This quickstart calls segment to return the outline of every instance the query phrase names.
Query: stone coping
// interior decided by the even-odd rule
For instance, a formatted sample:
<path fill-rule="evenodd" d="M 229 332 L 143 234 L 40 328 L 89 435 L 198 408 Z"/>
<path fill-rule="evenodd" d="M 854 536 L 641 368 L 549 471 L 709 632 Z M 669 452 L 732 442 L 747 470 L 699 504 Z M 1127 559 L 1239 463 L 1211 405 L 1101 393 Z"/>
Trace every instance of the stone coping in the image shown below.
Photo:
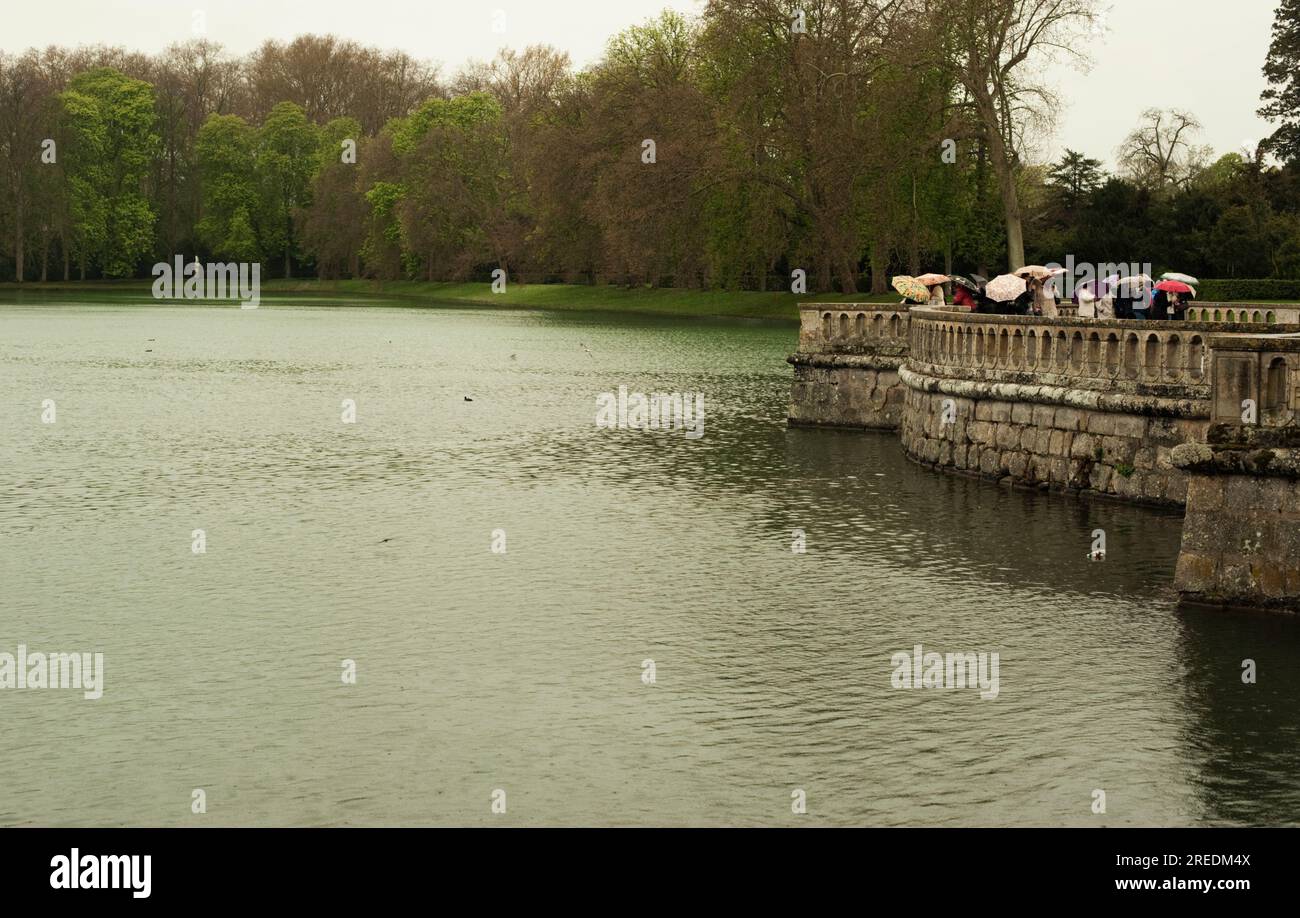
<path fill-rule="evenodd" d="M 1173 398 L 1150 395 L 1048 385 L 984 381 L 937 375 L 941 370 L 909 363 L 899 368 L 899 378 L 908 387 L 921 392 L 937 393 L 965 399 L 991 399 L 1008 402 L 1024 402 L 1135 415 L 1172 417 L 1201 420 L 1211 417 L 1209 398 Z M 936 376 L 924 371 L 929 368 Z"/>
<path fill-rule="evenodd" d="M 969 313 L 965 310 L 911 303 L 830 303 L 802 302 L 797 305 L 800 310 L 816 310 L 871 311 L 876 310 L 899 311 L 905 308 L 909 311 L 941 312 L 961 315 L 967 314 L 990 318 L 1023 318 L 1016 316 L 1003 316 L 986 313 Z M 1195 300 L 1188 307 L 1197 309 L 1210 308 L 1241 310 L 1264 310 L 1293 309 L 1300 310 L 1300 302 L 1287 304 L 1272 303 L 1228 302 Z M 1088 321 L 1111 321 L 1107 320 L 1086 319 Z"/>
<path fill-rule="evenodd" d="M 876 311 L 895 312 L 910 311 L 916 308 L 915 304 L 844 303 L 800 303 L 798 307 L 801 311 L 810 311 L 823 312 L 827 311 L 866 312 Z"/>
<path fill-rule="evenodd" d="M 1264 326 L 1252 323 L 1196 322 L 1169 320 L 1143 320 L 1099 319 L 1083 317 L 1063 317 L 1000 315 L 947 310 L 936 307 L 920 307 L 910 311 L 912 319 L 969 324 L 986 324 L 1028 328 L 1047 326 L 1096 330 L 1100 329 L 1134 331 L 1187 331 L 1207 333 L 1261 335 L 1263 328 L 1274 330 L 1273 334 L 1300 333 L 1300 324 L 1275 324 Z"/>
<path fill-rule="evenodd" d="M 1300 480 L 1300 453 L 1293 449 L 1285 448 L 1231 449 L 1217 448 L 1201 443 L 1187 443 L 1173 448 L 1170 457 L 1171 464 L 1184 471 L 1215 475 L 1234 474 L 1255 477 L 1275 477 Z"/>
<path fill-rule="evenodd" d="M 1222 335 L 1208 338 L 1207 347 L 1216 350 L 1274 352 L 1300 352 L 1300 333 L 1263 334 L 1257 331 L 1250 336 Z"/>
<path fill-rule="evenodd" d="M 896 370 L 908 360 L 906 354 L 843 352 L 805 352 L 799 351 L 787 357 L 787 363 L 796 366 L 807 366 L 830 369 L 849 368 L 872 370 Z"/>

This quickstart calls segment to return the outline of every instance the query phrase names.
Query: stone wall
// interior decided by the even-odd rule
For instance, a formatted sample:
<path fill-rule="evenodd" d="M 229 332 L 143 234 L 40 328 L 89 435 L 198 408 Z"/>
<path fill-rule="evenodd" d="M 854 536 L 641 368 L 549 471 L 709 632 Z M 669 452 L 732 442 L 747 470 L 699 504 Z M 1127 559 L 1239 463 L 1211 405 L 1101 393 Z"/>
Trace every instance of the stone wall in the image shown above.
<path fill-rule="evenodd" d="M 897 364 L 892 368 L 878 361 L 865 361 L 859 366 L 848 365 L 849 358 L 828 361 L 800 358 L 791 358 L 795 368 L 788 422 L 793 426 L 817 426 L 888 430 L 897 430 L 901 424 L 904 390 L 900 383 Z"/>
<path fill-rule="evenodd" d="M 792 426 L 819 426 L 895 430 L 901 425 L 904 391 L 899 379 L 899 369 L 907 354 L 909 314 L 906 307 L 873 305 L 812 306 L 801 309 L 800 350 L 788 359 L 795 369 L 788 418 Z"/>
<path fill-rule="evenodd" d="M 1177 458 L 1185 464 L 1190 483 L 1175 584 L 1180 593 L 1190 601 L 1211 604 L 1300 609 L 1300 480 L 1300 471 L 1293 455 L 1284 460 L 1290 474 L 1277 474 L 1283 463 L 1273 462 L 1271 473 L 1230 472 L 1222 454 L 1205 446 L 1181 449 Z"/>
<path fill-rule="evenodd" d="M 907 390 L 902 431 L 903 446 L 910 458 L 937 469 L 974 475 L 1016 486 L 1079 493 L 1087 492 L 1158 505 L 1182 505 L 1186 499 L 1187 475 L 1173 465 L 1171 456 L 1175 446 L 1203 437 L 1207 421 L 1192 418 L 1164 417 L 1048 403 L 1011 400 L 980 383 L 941 388 L 937 381 L 903 370 Z"/>
<path fill-rule="evenodd" d="M 1219 327 L 1196 323 L 987 316 L 924 309 L 913 312 L 909 356 L 899 375 L 907 390 L 902 430 L 903 449 L 915 460 L 936 468 L 980 476 L 1016 486 L 1103 495 L 1144 503 L 1180 506 L 1186 501 L 1187 477 L 1170 458 L 1175 446 L 1203 440 L 1209 419 L 1209 386 L 1205 366 L 1207 334 Z"/>

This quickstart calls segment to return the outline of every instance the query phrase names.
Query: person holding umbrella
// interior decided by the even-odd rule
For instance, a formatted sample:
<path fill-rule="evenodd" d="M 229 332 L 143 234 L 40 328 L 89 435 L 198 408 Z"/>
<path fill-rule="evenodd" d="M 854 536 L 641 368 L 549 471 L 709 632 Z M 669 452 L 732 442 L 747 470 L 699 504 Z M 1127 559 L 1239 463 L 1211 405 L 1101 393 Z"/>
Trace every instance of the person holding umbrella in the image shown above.
<path fill-rule="evenodd" d="M 1117 279 L 1114 284 L 1114 313 L 1116 318 L 1125 319 L 1138 319 L 1137 311 L 1142 311 L 1141 319 L 1146 317 L 1145 295 L 1147 286 L 1153 282 L 1145 273 Z"/>
<path fill-rule="evenodd" d="M 967 307 L 972 313 L 979 310 L 981 291 L 979 286 L 975 281 L 960 275 L 953 275 L 952 279 L 953 285 L 953 299 L 954 305 Z"/>
<path fill-rule="evenodd" d="M 998 277 L 988 283 L 984 293 L 992 303 L 998 304 L 994 311 L 1003 314 L 1016 314 L 1018 306 L 1022 304 L 1024 309 L 1028 310 L 1028 285 L 1025 279 L 1015 274 L 1006 274 Z"/>
<path fill-rule="evenodd" d="M 1066 273 L 1064 268 L 1051 269 L 1044 266 L 1030 265 L 1017 270 L 1012 274 L 1025 280 L 1032 299 L 1034 313 L 1049 317 L 1059 316 L 1054 286 L 1049 294 L 1048 282 L 1058 275 Z"/>
<path fill-rule="evenodd" d="M 930 298 L 931 294 L 929 289 L 917 279 L 910 276 L 900 275 L 892 278 L 892 285 L 904 298 L 902 303 L 910 305 L 914 304 L 921 305 L 926 304 Z"/>
<path fill-rule="evenodd" d="M 937 306 L 946 306 L 943 285 L 950 281 L 950 276 L 935 273 L 931 273 L 915 278 L 919 283 L 925 285 L 930 292 L 927 301 L 928 305 Z"/>
<path fill-rule="evenodd" d="M 1155 286 L 1161 306 L 1153 306 L 1154 317 L 1163 319 L 1172 318 L 1181 320 L 1187 307 L 1187 302 L 1184 297 L 1195 296 L 1195 289 L 1186 282 L 1172 280 L 1163 280 Z"/>

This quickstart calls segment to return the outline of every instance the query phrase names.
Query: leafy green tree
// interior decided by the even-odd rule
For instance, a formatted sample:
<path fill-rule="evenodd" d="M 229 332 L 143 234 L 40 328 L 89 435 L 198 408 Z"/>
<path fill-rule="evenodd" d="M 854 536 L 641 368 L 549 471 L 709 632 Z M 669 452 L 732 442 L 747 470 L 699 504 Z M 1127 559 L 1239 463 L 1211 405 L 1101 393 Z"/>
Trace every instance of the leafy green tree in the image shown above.
<path fill-rule="evenodd" d="M 202 216 L 196 227 L 198 238 L 217 257 L 239 261 L 259 261 L 262 251 L 256 232 L 254 218 L 261 204 L 254 154 L 256 132 L 241 117 L 234 115 L 211 115 L 199 131 L 196 147 L 202 178 Z"/>
<path fill-rule="evenodd" d="M 75 240 L 80 252 L 83 279 L 89 260 L 98 263 L 105 277 L 132 276 L 140 260 L 152 248 L 155 214 L 144 193 L 144 181 L 159 150 L 153 87 L 111 68 L 100 68 L 77 75 L 61 96 L 67 140 L 66 163 Z"/>
<path fill-rule="evenodd" d="M 1105 178 L 1102 162 L 1075 151 L 1067 149 L 1060 159 L 1048 169 L 1048 181 L 1055 192 L 1061 196 L 1063 206 L 1070 212 L 1074 211 L 1086 198 L 1100 187 Z"/>
<path fill-rule="evenodd" d="M 1276 12 L 1272 32 L 1272 41 L 1263 71 L 1269 85 L 1260 96 L 1265 104 L 1259 111 L 1260 116 L 1281 124 L 1266 143 L 1281 160 L 1293 162 L 1300 160 L 1300 0 L 1281 0 Z"/>
<path fill-rule="evenodd" d="M 300 107 L 292 102 L 281 102 L 274 106 L 256 133 L 255 159 L 265 218 L 262 227 L 262 240 L 268 252 L 283 252 L 284 277 L 292 275 L 291 262 L 297 248 L 295 217 L 299 209 L 310 204 L 311 180 L 320 167 L 320 136 L 318 127 L 310 122 Z"/>

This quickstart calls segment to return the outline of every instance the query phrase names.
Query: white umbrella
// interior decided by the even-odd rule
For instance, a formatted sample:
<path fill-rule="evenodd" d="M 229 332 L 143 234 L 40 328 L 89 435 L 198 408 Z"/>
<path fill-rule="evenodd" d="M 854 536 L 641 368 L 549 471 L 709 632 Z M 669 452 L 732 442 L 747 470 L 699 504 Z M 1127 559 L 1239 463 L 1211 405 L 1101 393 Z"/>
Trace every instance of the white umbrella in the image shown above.
<path fill-rule="evenodd" d="M 994 302 L 1010 302 L 1026 292 L 1027 286 L 1025 279 L 1014 274 L 1004 274 L 990 281 L 985 290 L 985 295 Z"/>

